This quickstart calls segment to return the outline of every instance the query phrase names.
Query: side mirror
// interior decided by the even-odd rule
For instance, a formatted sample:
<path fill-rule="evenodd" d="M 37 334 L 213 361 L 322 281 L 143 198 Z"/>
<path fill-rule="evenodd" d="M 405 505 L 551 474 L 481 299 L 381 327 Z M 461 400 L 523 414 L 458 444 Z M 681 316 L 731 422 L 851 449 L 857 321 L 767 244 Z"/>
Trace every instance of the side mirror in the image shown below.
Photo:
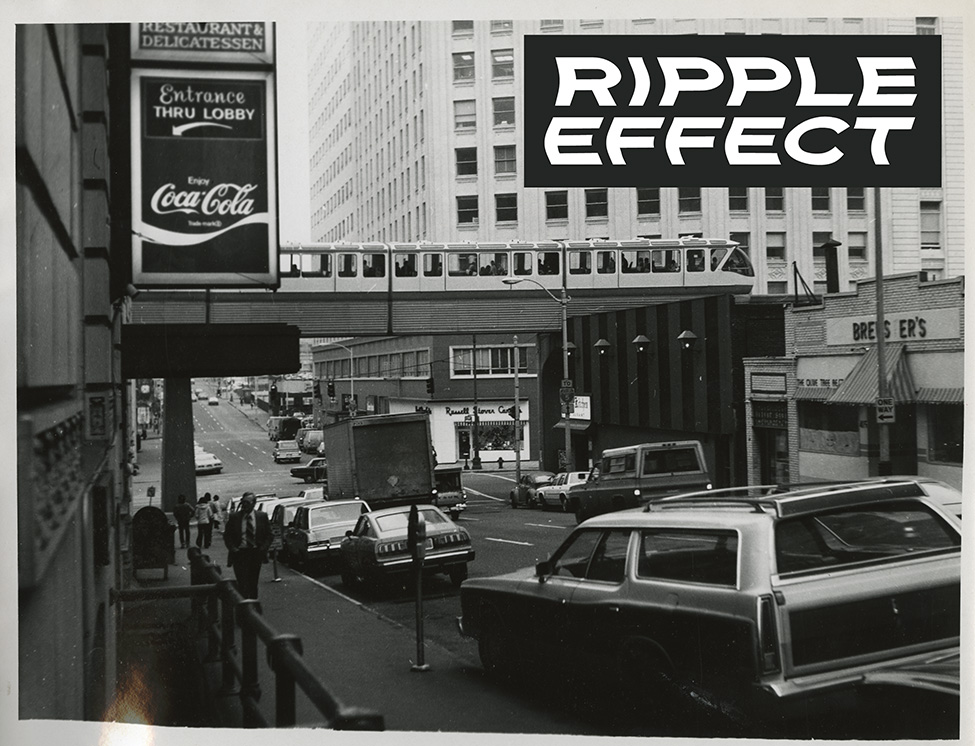
<path fill-rule="evenodd" d="M 348 530 L 345 532 L 345 536 L 350 538 L 353 536 L 353 532 L 352 530 Z"/>
<path fill-rule="evenodd" d="M 553 573 L 553 565 L 551 560 L 545 560 L 536 564 L 536 577 L 538 577 L 541 582 L 544 582 L 545 578 Z"/>

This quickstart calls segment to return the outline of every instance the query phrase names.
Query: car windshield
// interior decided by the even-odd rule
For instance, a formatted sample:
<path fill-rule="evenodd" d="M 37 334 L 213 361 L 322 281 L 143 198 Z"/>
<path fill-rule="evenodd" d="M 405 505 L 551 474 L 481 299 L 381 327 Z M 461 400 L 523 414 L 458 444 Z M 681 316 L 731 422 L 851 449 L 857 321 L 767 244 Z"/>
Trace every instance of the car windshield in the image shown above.
<path fill-rule="evenodd" d="M 313 510 L 309 512 L 309 522 L 311 527 L 313 527 L 341 522 L 355 521 L 361 513 L 362 508 L 361 504 L 355 504 L 351 503 L 343 505 L 332 505 Z"/>
<path fill-rule="evenodd" d="M 384 533 L 390 532 L 405 531 L 408 525 L 409 511 L 403 511 L 379 516 L 375 519 L 380 530 Z M 447 523 L 448 519 L 441 513 L 435 510 L 429 509 L 422 509 L 418 512 L 424 517 L 426 525 Z"/>
<path fill-rule="evenodd" d="M 554 477 L 551 475 L 536 475 L 531 478 L 535 485 L 543 485 L 548 484 L 552 482 Z"/>
<path fill-rule="evenodd" d="M 961 539 L 958 532 L 926 506 L 916 501 L 899 501 L 854 506 L 815 515 L 800 516 L 779 521 L 775 530 L 777 568 L 781 574 L 836 567 L 865 561 L 911 555 L 927 551 L 936 551 L 960 547 Z"/>

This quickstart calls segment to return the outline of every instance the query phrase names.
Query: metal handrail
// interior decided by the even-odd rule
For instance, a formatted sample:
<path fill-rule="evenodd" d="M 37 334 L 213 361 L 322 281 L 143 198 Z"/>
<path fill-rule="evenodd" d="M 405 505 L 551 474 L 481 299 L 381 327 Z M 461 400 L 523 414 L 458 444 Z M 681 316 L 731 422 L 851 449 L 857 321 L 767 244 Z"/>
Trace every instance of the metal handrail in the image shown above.
<path fill-rule="evenodd" d="M 242 706 L 244 727 L 269 727 L 269 722 L 258 706 L 261 695 L 258 668 L 258 639 L 265 644 L 268 663 L 275 676 L 275 727 L 290 727 L 296 725 L 296 687 L 301 689 L 325 719 L 325 727 L 341 730 L 385 730 L 383 716 L 363 708 L 345 706 L 330 692 L 311 670 L 302 656 L 302 645 L 299 636 L 279 633 L 263 618 L 259 601 L 244 598 L 237 589 L 235 581 L 222 576 L 219 568 L 212 564 L 198 547 L 189 547 L 188 554 L 191 566 L 191 585 L 151 589 L 127 589 L 116 591 L 114 596 L 122 602 L 174 598 L 189 598 L 208 638 L 207 661 L 222 663 L 221 694 L 238 694 Z M 237 626 L 241 634 L 239 657 L 235 639 Z"/>

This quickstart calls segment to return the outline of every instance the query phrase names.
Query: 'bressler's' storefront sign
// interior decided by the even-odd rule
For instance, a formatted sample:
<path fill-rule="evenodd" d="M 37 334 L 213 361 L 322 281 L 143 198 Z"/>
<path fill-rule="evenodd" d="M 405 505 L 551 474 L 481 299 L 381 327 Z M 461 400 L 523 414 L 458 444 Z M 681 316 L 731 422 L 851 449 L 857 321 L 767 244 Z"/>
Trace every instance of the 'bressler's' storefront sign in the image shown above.
<path fill-rule="evenodd" d="M 926 309 L 915 313 L 888 313 L 885 318 L 885 340 L 900 342 L 958 339 L 961 334 L 961 316 L 959 308 Z M 875 316 L 834 318 L 826 321 L 826 340 L 828 345 L 842 345 L 869 344 L 877 341 L 878 329 Z"/>
<path fill-rule="evenodd" d="M 132 56 L 134 60 L 165 60 L 224 63 L 271 63 L 273 59 L 273 38 L 269 31 L 270 24 L 263 22 L 236 22 L 170 23 L 132 23 L 131 40 Z"/>
<path fill-rule="evenodd" d="M 247 287 L 277 284 L 276 193 L 274 146 L 273 78 L 268 72 L 160 71 L 135 70 L 132 77 L 133 147 L 133 282 L 143 286 L 195 287 L 213 285 Z"/>

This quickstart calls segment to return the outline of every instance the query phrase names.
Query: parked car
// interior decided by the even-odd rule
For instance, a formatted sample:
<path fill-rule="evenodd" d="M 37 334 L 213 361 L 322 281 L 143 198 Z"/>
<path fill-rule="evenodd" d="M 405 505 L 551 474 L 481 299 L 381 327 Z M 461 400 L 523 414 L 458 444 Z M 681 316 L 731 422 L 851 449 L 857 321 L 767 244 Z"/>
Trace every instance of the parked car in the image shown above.
<path fill-rule="evenodd" d="M 507 575 L 467 580 L 461 587 L 461 633 L 476 638 L 485 670 L 504 677 L 535 669 L 608 674 L 622 696 L 635 696 L 644 704 L 694 701 L 713 703 L 713 711 L 776 719 L 825 702 L 827 693 L 838 692 L 857 697 L 873 682 L 915 687 L 956 697 L 960 632 L 960 521 L 928 496 L 916 481 L 881 484 L 855 483 L 768 494 L 766 488 L 702 492 L 650 502 L 646 507 L 605 514 L 583 522 L 545 562 Z M 922 675 L 926 665 L 939 664 L 938 677 Z"/>
<path fill-rule="evenodd" d="M 219 458 L 212 454 L 205 451 L 195 451 L 194 459 L 195 461 L 195 473 L 199 475 L 217 473 L 221 472 L 223 465 Z"/>
<path fill-rule="evenodd" d="M 346 537 L 346 532 L 355 527 L 361 515 L 369 511 L 369 505 L 363 500 L 342 500 L 340 501 L 326 501 L 297 505 L 291 524 L 285 531 L 283 538 L 286 555 L 290 561 L 301 567 L 312 561 L 322 560 L 327 561 L 337 556 L 341 544 Z"/>
<path fill-rule="evenodd" d="M 412 569 L 412 559 L 407 540 L 410 506 L 399 506 L 372 511 L 361 516 L 353 530 L 349 531 L 340 548 L 340 558 L 343 583 L 350 586 L 361 584 L 375 584 L 387 578 L 405 575 Z M 424 517 L 426 530 L 426 552 L 423 565 L 425 573 L 446 573 L 454 585 L 459 586 L 468 576 L 467 563 L 473 561 L 475 555 L 470 536 L 466 529 L 454 523 L 437 507 L 430 505 L 419 505 L 418 512 Z"/>
<path fill-rule="evenodd" d="M 298 467 L 293 467 L 290 471 L 292 477 L 300 479 L 307 483 L 323 481 L 327 481 L 327 460 L 323 457 L 317 457 Z"/>
<path fill-rule="evenodd" d="M 550 484 L 553 480 L 556 474 L 546 471 L 539 471 L 521 475 L 520 482 L 509 492 L 509 500 L 511 507 L 516 508 L 520 506 L 534 507 L 536 503 L 536 492 L 540 487 Z"/>
<path fill-rule="evenodd" d="M 290 462 L 299 462 L 301 458 L 301 454 L 296 441 L 291 440 L 276 441 L 273 451 L 273 458 L 275 463 Z"/>
<path fill-rule="evenodd" d="M 293 519 L 299 505 L 306 504 L 311 502 L 300 496 L 280 498 L 272 501 L 267 501 L 263 507 L 270 517 L 270 522 L 272 537 L 271 550 L 277 552 L 277 557 L 282 560 L 287 560 L 287 553 L 284 542 L 284 536 Z"/>
<path fill-rule="evenodd" d="M 219 405 L 219 398 L 215 396 L 210 396 L 207 400 L 208 405 L 210 406 L 214 406 Z"/>
<path fill-rule="evenodd" d="M 586 482 L 590 473 L 585 471 L 577 471 L 573 472 L 559 472 L 550 483 L 536 488 L 535 493 L 536 502 L 543 510 L 547 507 L 558 507 L 564 512 L 568 510 L 567 504 L 569 489 L 574 485 Z"/>

